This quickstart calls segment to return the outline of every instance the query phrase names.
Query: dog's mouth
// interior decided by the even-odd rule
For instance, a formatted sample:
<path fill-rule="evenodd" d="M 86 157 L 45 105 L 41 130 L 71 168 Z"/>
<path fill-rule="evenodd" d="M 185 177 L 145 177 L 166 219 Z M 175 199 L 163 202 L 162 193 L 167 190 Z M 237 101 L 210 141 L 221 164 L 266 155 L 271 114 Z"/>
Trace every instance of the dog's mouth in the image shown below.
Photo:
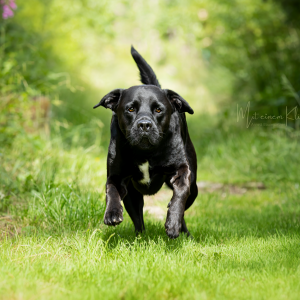
<path fill-rule="evenodd" d="M 141 148 L 149 148 L 153 146 L 153 145 L 150 140 L 148 136 L 144 136 L 140 139 L 140 143 L 139 141 L 138 146 Z"/>
<path fill-rule="evenodd" d="M 136 146 L 142 149 L 147 149 L 151 148 L 156 145 L 156 140 L 154 139 L 153 141 L 153 137 L 152 137 L 149 135 L 143 134 L 139 136 L 135 136 L 133 139 L 129 139 L 130 143 L 132 146 Z"/>

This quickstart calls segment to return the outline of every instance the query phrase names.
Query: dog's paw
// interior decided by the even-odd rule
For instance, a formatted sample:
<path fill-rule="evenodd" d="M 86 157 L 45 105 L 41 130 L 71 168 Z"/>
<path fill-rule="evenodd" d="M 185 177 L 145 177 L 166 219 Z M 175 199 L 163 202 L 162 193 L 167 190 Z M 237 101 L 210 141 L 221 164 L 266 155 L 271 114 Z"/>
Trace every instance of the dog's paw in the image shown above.
<path fill-rule="evenodd" d="M 168 213 L 167 219 L 165 225 L 165 229 L 167 234 L 169 238 L 174 239 L 178 237 L 181 231 L 182 225 L 182 216 L 181 216 L 178 214 L 170 214 Z"/>
<path fill-rule="evenodd" d="M 111 210 L 107 210 L 105 213 L 104 220 L 104 224 L 110 226 L 115 226 L 119 224 L 123 221 L 123 211 L 122 207 L 119 209 L 117 209 L 115 208 Z"/>

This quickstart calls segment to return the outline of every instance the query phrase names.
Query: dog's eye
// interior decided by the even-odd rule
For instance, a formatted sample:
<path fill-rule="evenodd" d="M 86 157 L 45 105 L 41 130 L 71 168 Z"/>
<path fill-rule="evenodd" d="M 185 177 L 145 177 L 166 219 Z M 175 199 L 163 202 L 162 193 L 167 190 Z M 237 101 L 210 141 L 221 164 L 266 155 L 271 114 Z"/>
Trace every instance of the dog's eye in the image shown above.
<path fill-rule="evenodd" d="M 158 114 L 159 112 L 160 114 L 161 110 L 160 108 L 156 108 L 155 110 Z"/>
<path fill-rule="evenodd" d="M 133 106 L 132 108 L 131 106 L 128 110 L 129 112 L 133 112 L 134 110 Z"/>

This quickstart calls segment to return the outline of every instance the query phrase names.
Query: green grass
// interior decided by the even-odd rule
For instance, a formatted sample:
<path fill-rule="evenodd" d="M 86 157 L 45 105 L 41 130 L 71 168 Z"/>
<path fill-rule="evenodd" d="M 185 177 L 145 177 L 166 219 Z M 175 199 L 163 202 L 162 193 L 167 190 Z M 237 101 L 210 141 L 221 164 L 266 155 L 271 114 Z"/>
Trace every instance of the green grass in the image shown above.
<path fill-rule="evenodd" d="M 100 127 L 93 121 L 90 125 L 54 131 L 52 138 L 48 139 L 37 135 L 18 134 L 10 147 L 2 147 L 0 158 L 0 299 L 215 299 L 300 299 L 300 213 L 298 180 L 299 176 L 298 141 L 278 132 L 232 130 L 205 127 L 200 131 L 194 130 L 196 123 L 189 123 L 199 157 L 199 179 L 238 184 L 254 180 L 265 182 L 266 190 L 251 190 L 242 195 L 219 193 L 201 193 L 186 215 L 187 225 L 194 239 L 182 235 L 177 240 L 169 240 L 164 231 L 164 224 L 146 213 L 146 233 L 135 238 L 132 224 L 127 214 L 123 223 L 115 228 L 105 227 L 102 221 L 105 207 L 104 200 L 104 188 L 106 172 L 105 149 L 99 147 L 101 135 L 91 141 L 89 133 Z"/>

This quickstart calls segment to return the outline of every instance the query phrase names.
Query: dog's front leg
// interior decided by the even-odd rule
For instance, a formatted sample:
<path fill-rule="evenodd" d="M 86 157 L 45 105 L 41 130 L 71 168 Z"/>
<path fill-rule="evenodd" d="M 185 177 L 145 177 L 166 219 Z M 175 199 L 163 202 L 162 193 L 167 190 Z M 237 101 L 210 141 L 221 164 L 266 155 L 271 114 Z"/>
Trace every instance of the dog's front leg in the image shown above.
<path fill-rule="evenodd" d="M 106 209 L 104 218 L 104 222 L 106 225 L 113 226 L 120 224 L 123 220 L 123 208 L 121 204 L 121 198 L 122 200 L 125 196 L 127 192 L 126 188 L 121 179 L 116 176 L 111 176 L 107 178 L 106 189 Z"/>
<path fill-rule="evenodd" d="M 177 171 L 175 175 L 171 178 L 170 182 L 173 187 L 173 196 L 168 206 L 169 208 L 165 225 L 166 232 L 169 237 L 174 239 L 178 237 L 181 231 L 183 220 L 185 208 L 186 201 L 190 193 L 190 181 L 191 173 L 188 165 L 182 165 Z"/>

